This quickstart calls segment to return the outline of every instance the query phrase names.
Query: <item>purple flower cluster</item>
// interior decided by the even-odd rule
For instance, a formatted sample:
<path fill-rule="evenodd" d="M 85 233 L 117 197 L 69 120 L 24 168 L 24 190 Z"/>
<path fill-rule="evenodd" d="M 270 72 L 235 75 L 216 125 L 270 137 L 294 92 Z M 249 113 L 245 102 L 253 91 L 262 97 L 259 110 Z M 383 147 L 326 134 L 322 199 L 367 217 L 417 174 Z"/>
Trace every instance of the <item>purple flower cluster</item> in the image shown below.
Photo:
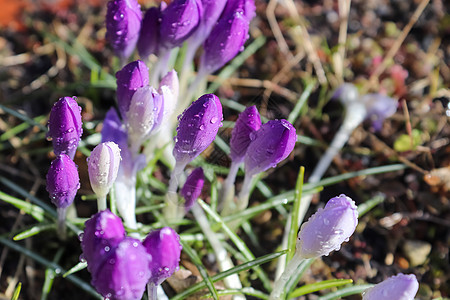
<path fill-rule="evenodd" d="M 92 284 L 101 295 L 112 300 L 136 300 L 141 299 L 147 283 L 159 284 L 171 275 L 178 269 L 181 251 L 179 237 L 173 229 L 167 227 L 151 232 L 142 243 L 137 239 L 126 236 L 125 230 L 120 219 L 108 210 L 104 210 L 91 217 L 85 224 L 85 230 L 80 236 L 81 245 L 83 252 L 81 259 L 87 261 L 88 269 L 92 276 Z"/>

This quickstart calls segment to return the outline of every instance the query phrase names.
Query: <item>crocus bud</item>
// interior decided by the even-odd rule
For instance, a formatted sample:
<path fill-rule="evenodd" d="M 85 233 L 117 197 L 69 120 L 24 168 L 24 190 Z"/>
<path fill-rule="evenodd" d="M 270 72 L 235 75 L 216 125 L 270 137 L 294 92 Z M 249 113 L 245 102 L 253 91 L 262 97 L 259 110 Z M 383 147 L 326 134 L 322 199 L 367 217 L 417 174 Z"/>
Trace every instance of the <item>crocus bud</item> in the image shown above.
<path fill-rule="evenodd" d="M 120 149 L 116 143 L 112 142 L 106 142 L 100 144 L 95 147 L 87 161 L 90 182 L 93 190 L 97 197 L 106 197 L 116 179 L 121 159 L 120 153 Z"/>
<path fill-rule="evenodd" d="M 73 160 L 78 144 L 82 134 L 82 129 L 81 108 L 76 101 L 76 97 L 62 97 L 53 106 L 50 115 L 48 125 L 48 131 L 47 136 L 52 139 L 53 148 L 56 155 L 64 153 L 68 155 Z"/>
<path fill-rule="evenodd" d="M 344 83 L 339 86 L 333 94 L 332 99 L 339 99 L 344 106 L 348 106 L 350 103 L 355 102 L 360 100 L 360 97 L 359 92 L 355 85 L 354 85 L 350 83 Z"/>
<path fill-rule="evenodd" d="M 186 164 L 190 162 L 208 147 L 216 137 L 219 128 L 223 119 L 222 108 L 219 98 L 213 94 L 205 94 L 191 104 L 178 118 L 179 122 L 173 153 L 177 163 Z"/>
<path fill-rule="evenodd" d="M 296 248 L 297 253 L 304 258 L 312 258 L 327 255 L 332 251 L 336 251 L 340 249 L 342 243 L 348 241 L 355 230 L 358 223 L 358 215 L 357 208 L 353 200 L 342 193 L 340 196 L 330 199 L 323 209 L 319 208 L 317 212 L 309 218 L 309 220 L 302 225 L 299 233 Z"/>
<path fill-rule="evenodd" d="M 204 51 L 201 57 L 199 72 L 201 74 L 213 73 L 224 65 L 238 54 L 243 48 L 245 42 L 248 38 L 249 20 L 244 16 L 244 12 L 242 10 L 238 10 L 224 18 L 221 18 L 218 23 L 217 23 L 204 43 Z"/>
<path fill-rule="evenodd" d="M 114 0 L 108 2 L 106 18 L 106 30 L 107 28 L 106 38 L 112 46 L 116 55 L 124 61 L 132 54 L 138 40 L 142 17 L 140 6 L 136 0 Z"/>
<path fill-rule="evenodd" d="M 174 102 L 175 104 L 177 100 L 179 95 L 179 81 L 177 73 L 175 70 L 172 70 L 167 73 L 161 80 L 159 86 L 158 93 L 163 94 L 162 88 L 163 86 L 167 86 L 170 91 L 172 92 L 174 99 L 173 103 Z"/>
<path fill-rule="evenodd" d="M 47 185 L 47 191 L 49 192 L 52 203 L 58 208 L 65 208 L 71 205 L 80 186 L 79 180 L 79 176 L 76 164 L 73 161 L 67 154 L 61 154 L 54 160 L 52 162 L 46 177 Z"/>
<path fill-rule="evenodd" d="M 149 71 L 147 67 L 144 62 L 138 60 L 128 64 L 116 73 L 117 83 L 117 99 L 118 103 L 119 111 L 123 119 L 125 117 L 130 105 L 132 97 L 138 88 L 148 85 L 149 81 Z"/>
<path fill-rule="evenodd" d="M 392 276 L 371 288 L 370 288 L 363 293 L 363 300 L 413 300 L 419 288 L 419 284 L 414 274 L 407 275 L 400 273 L 398 275 Z"/>
<path fill-rule="evenodd" d="M 97 271 L 93 276 L 91 283 L 102 296 L 112 300 L 138 300 L 142 298 L 147 283 L 150 278 L 151 274 L 148 266 L 152 260 L 151 256 L 147 252 L 139 240 L 130 237 L 126 237 L 114 248 L 105 260 L 99 267 Z"/>
<path fill-rule="evenodd" d="M 372 126 L 375 131 L 381 130 L 383 122 L 387 118 L 391 116 L 396 112 L 397 108 L 398 101 L 385 95 L 375 93 L 373 94 L 367 94 L 363 96 L 361 100 L 365 103 L 367 110 L 367 115 L 366 119 L 370 120 Z"/>
<path fill-rule="evenodd" d="M 230 147 L 230 154 L 232 161 L 238 163 L 243 162 L 247 149 L 251 142 L 250 135 L 260 129 L 261 121 L 259 113 L 256 106 L 250 106 L 240 113 L 231 134 Z"/>
<path fill-rule="evenodd" d="M 140 141 L 149 136 L 150 133 L 158 128 L 161 123 L 163 115 L 163 97 L 157 93 L 157 91 L 149 86 L 145 86 L 138 89 L 132 98 L 129 109 L 126 114 L 128 133 L 132 142 L 136 141 Z"/>
<path fill-rule="evenodd" d="M 181 194 L 185 200 L 185 212 L 189 211 L 195 203 L 195 202 L 200 195 L 205 181 L 203 170 L 200 166 L 199 168 L 194 169 L 187 178 L 185 184 L 181 190 Z"/>
<path fill-rule="evenodd" d="M 244 160 L 246 176 L 257 174 L 266 170 L 271 167 L 275 167 L 278 163 L 286 158 L 292 151 L 296 142 L 296 131 L 292 124 L 283 119 L 281 120 L 272 120 L 262 125 L 259 130 L 250 135 L 251 142 L 247 149 Z"/>
<path fill-rule="evenodd" d="M 128 137 L 127 131 L 125 127 L 122 123 L 118 115 L 116 110 L 114 108 L 110 108 L 107 113 L 103 122 L 103 126 L 101 132 L 102 139 L 102 143 L 105 142 L 113 142 L 117 144 L 122 151 L 124 146 L 127 147 L 127 143 Z"/>
<path fill-rule="evenodd" d="M 161 12 L 158 7 L 150 7 L 144 15 L 142 22 L 142 25 L 137 46 L 139 54 L 142 58 L 147 57 L 152 54 L 158 54 L 158 46 L 160 37 L 159 34 L 160 28 Z"/>
<path fill-rule="evenodd" d="M 249 22 L 256 16 L 256 9 L 255 5 L 254 0 L 228 0 L 223 12 L 223 16 L 225 16 L 238 10 L 242 10 L 243 11 L 245 16 Z"/>
<path fill-rule="evenodd" d="M 83 252 L 82 257 L 88 262 L 88 270 L 93 274 L 95 274 L 99 266 L 104 263 L 108 254 L 126 237 L 125 229 L 120 218 L 107 209 L 97 213 L 85 222 L 85 228 L 83 233 L 79 236 Z"/>
<path fill-rule="evenodd" d="M 160 50 L 166 49 L 170 49 L 181 46 L 184 41 L 191 36 L 198 26 L 199 23 L 202 16 L 202 5 L 200 0 L 173 0 L 162 12 L 160 31 Z"/>
<path fill-rule="evenodd" d="M 165 227 L 149 233 L 143 242 L 143 244 L 149 254 L 151 255 L 152 259 L 149 265 L 150 267 L 151 275 L 150 282 L 155 285 L 159 285 L 166 279 L 179 269 L 179 264 L 182 247 L 180 243 L 180 239 L 177 233 L 171 227 Z"/>

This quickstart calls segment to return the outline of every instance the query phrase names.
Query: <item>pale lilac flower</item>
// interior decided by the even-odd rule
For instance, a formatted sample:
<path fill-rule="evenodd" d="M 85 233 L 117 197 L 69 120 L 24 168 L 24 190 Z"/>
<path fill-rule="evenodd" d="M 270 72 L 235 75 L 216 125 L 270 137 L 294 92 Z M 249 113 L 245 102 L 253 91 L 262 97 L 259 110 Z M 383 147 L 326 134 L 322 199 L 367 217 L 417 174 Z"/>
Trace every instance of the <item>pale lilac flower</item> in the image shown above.
<path fill-rule="evenodd" d="M 47 191 L 49 192 L 52 203 L 58 208 L 65 208 L 71 205 L 80 186 L 77 166 L 69 156 L 65 154 L 60 154 L 52 162 L 46 177 L 47 185 Z"/>
<path fill-rule="evenodd" d="M 195 202 L 200 195 L 205 181 L 203 170 L 200 166 L 191 172 L 187 178 L 185 183 L 180 193 L 184 197 L 185 201 L 185 212 L 189 211 L 195 203 Z"/>
<path fill-rule="evenodd" d="M 76 97 L 62 97 L 53 105 L 48 122 L 48 129 L 47 137 L 51 138 L 55 154 L 58 155 L 64 153 L 68 155 L 73 160 L 80 139 L 82 134 L 82 128 L 81 107 L 77 105 Z"/>
<path fill-rule="evenodd" d="M 239 115 L 231 134 L 230 147 L 230 154 L 232 161 L 238 163 L 243 162 L 247 148 L 249 147 L 251 140 L 250 135 L 260 129 L 261 121 L 259 113 L 255 106 L 250 106 L 241 113 Z"/>
<path fill-rule="evenodd" d="M 367 115 L 366 119 L 370 120 L 372 126 L 375 131 L 381 130 L 383 122 L 387 118 L 391 116 L 395 113 L 397 109 L 398 101 L 388 96 L 377 93 L 363 95 L 361 100 L 365 103 L 367 110 Z"/>
<path fill-rule="evenodd" d="M 298 237 L 296 248 L 296 252 L 303 258 L 312 258 L 327 255 L 332 251 L 336 251 L 340 249 L 342 243 L 348 241 L 355 230 L 358 223 L 358 215 L 357 208 L 353 200 L 342 193 L 341 195 L 330 199 L 323 209 L 320 208 L 315 214 L 310 217 L 308 221 L 302 224 Z"/>
<path fill-rule="evenodd" d="M 115 0 L 107 2 L 106 27 L 107 29 L 106 38 L 112 46 L 116 55 L 124 62 L 133 52 L 139 37 L 139 34 L 141 26 L 142 14 L 140 8 L 140 6 L 136 0 Z"/>
<path fill-rule="evenodd" d="M 149 254 L 151 255 L 152 259 L 149 265 L 151 273 L 150 282 L 155 285 L 159 285 L 166 279 L 179 269 L 179 264 L 182 247 L 180 243 L 180 239 L 177 233 L 171 227 L 163 227 L 165 228 L 158 229 L 149 233 L 143 242 L 143 244 Z"/>
<path fill-rule="evenodd" d="M 363 300 L 413 300 L 419 288 L 419 284 L 414 274 L 407 275 L 400 273 L 387 279 L 370 288 L 363 293 Z"/>

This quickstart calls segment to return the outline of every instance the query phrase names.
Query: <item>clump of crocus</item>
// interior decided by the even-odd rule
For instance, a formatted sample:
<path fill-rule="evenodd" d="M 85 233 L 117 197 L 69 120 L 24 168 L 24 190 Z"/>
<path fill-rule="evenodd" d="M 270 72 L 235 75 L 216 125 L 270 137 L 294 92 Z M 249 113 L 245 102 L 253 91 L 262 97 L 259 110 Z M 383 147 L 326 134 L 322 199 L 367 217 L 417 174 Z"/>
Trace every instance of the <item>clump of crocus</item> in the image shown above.
<path fill-rule="evenodd" d="M 46 177 L 47 185 L 47 191 L 49 192 L 52 203 L 57 207 L 58 219 L 58 231 L 61 238 L 65 239 L 65 220 L 67 207 L 71 205 L 80 186 L 77 166 L 69 156 L 65 154 L 60 154 L 52 162 Z"/>
<path fill-rule="evenodd" d="M 85 222 L 85 228 L 83 233 L 79 236 L 83 253 L 81 259 L 86 261 L 88 265 L 88 270 L 93 274 L 95 274 L 100 264 L 104 263 L 108 253 L 118 245 L 126 236 L 124 227 L 120 218 L 107 209 L 94 214 L 91 218 Z"/>
<path fill-rule="evenodd" d="M 134 50 L 139 37 L 139 34 L 141 26 L 142 14 L 140 8 L 140 6 L 136 0 L 113 0 L 108 2 L 106 18 L 106 27 L 107 29 L 106 38 L 113 48 L 115 53 L 120 59 L 122 64 L 128 59 Z"/>
<path fill-rule="evenodd" d="M 244 161 L 245 175 L 243 185 L 238 197 L 237 209 L 240 210 L 245 209 L 248 205 L 249 194 L 253 177 L 258 174 L 272 167 L 275 167 L 278 163 L 287 158 L 294 148 L 297 138 L 295 128 L 287 121 L 283 119 L 279 120 L 272 120 L 262 125 L 257 131 L 250 134 L 251 141 L 245 153 Z"/>
<path fill-rule="evenodd" d="M 92 274 L 92 284 L 100 294 L 106 298 L 113 300 L 138 300 L 142 298 L 147 283 L 152 274 L 148 267 L 152 260 L 151 256 L 147 252 L 145 248 L 137 238 L 125 237 L 115 248 L 111 250 L 109 254 L 99 266 L 95 274 Z"/>
<path fill-rule="evenodd" d="M 419 284 L 414 274 L 407 275 L 400 273 L 381 282 L 370 288 L 363 293 L 363 300 L 413 300 L 419 288 Z"/>
<path fill-rule="evenodd" d="M 143 242 L 143 245 L 152 258 L 151 262 L 149 264 L 149 268 L 151 272 L 151 276 L 148 283 L 149 296 L 151 300 L 156 300 L 156 287 L 169 277 L 176 271 L 179 269 L 179 264 L 182 247 L 180 243 L 180 239 L 177 233 L 171 227 L 166 227 L 152 231 L 149 233 Z"/>
<path fill-rule="evenodd" d="M 357 208 L 353 200 L 342 193 L 341 195 L 330 199 L 324 208 L 319 210 L 306 222 L 302 225 L 298 234 L 298 238 L 295 253 L 291 261 L 289 261 L 287 267 L 278 280 L 275 282 L 273 291 L 270 296 L 270 300 L 282 299 L 286 283 L 293 276 L 303 259 L 319 257 L 324 255 L 328 255 L 332 251 L 339 250 L 342 243 L 348 241 L 355 230 L 358 223 L 358 215 Z"/>
<path fill-rule="evenodd" d="M 47 137 L 52 140 L 53 148 L 56 155 L 62 154 L 63 153 L 68 155 L 73 160 L 80 139 L 82 134 L 82 128 L 81 107 L 77 105 L 76 97 L 62 97 L 53 105 L 48 122 L 48 129 Z"/>
<path fill-rule="evenodd" d="M 138 60 L 130 63 L 123 67 L 121 70 L 116 73 L 117 85 L 117 99 L 119 111 L 122 117 L 122 118 L 126 118 L 126 114 L 129 109 L 132 98 L 137 89 L 149 85 L 149 71 L 147 67 L 144 62 Z"/>
<path fill-rule="evenodd" d="M 115 181 L 117 176 L 121 158 L 120 153 L 120 149 L 116 143 L 112 142 L 104 142 L 95 147 L 87 161 L 90 182 L 93 190 L 97 197 L 99 211 L 106 209 L 106 197 Z"/>
<path fill-rule="evenodd" d="M 205 181 L 203 169 L 200 166 L 191 172 L 187 178 L 185 183 L 182 188 L 180 192 L 185 199 L 185 203 L 184 207 L 186 212 L 190 210 L 195 203 L 195 202 L 200 195 Z"/>

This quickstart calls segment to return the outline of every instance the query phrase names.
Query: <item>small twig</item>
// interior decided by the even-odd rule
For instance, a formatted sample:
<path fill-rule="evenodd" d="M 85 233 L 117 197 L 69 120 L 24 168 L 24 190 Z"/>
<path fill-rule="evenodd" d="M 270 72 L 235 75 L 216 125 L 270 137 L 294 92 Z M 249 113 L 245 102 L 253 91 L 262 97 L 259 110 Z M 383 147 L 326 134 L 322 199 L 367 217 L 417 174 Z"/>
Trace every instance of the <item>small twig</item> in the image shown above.
<path fill-rule="evenodd" d="M 346 52 L 346 48 L 345 46 L 347 38 L 347 33 L 349 14 L 351 4 L 351 0 L 338 0 L 340 19 L 341 20 L 340 24 L 338 42 L 339 63 L 336 64 L 339 66 L 335 66 L 335 71 L 340 83 L 343 83 L 344 64 Z"/>
<path fill-rule="evenodd" d="M 281 31 L 275 16 L 275 12 L 274 12 L 278 1 L 276 0 L 270 0 L 269 4 L 267 6 L 266 11 L 266 15 L 270 26 L 279 47 L 281 52 L 286 56 L 288 61 L 290 61 L 293 59 L 293 55 L 292 55 Z"/>

